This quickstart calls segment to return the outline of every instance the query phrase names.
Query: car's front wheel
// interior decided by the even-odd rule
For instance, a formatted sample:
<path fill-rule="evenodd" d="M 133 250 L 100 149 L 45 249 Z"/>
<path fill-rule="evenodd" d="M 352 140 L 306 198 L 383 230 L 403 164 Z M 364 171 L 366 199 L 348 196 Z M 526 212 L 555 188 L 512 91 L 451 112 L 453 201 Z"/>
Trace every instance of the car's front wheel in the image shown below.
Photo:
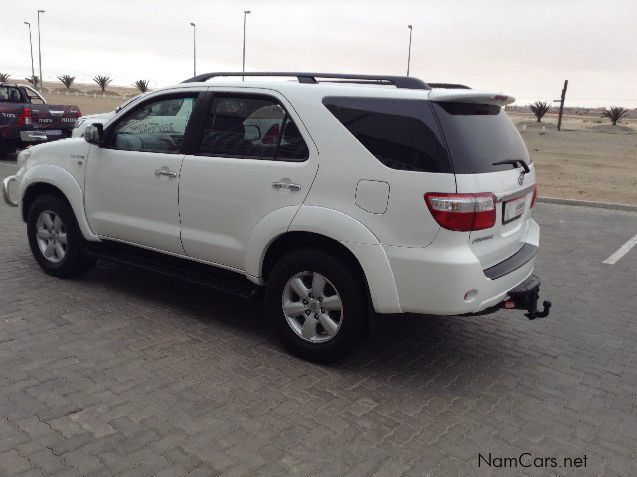
<path fill-rule="evenodd" d="M 311 361 L 326 362 L 337 360 L 351 351 L 356 343 L 368 314 L 364 281 L 357 270 L 348 263 L 344 263 L 334 256 L 323 251 L 307 249 L 292 252 L 281 258 L 271 271 L 266 287 L 266 305 L 284 345 L 295 354 Z"/>
<path fill-rule="evenodd" d="M 42 269 L 47 273 L 54 276 L 66 278 L 76 276 L 91 267 L 95 262 L 84 254 L 84 241 L 73 211 L 67 202 L 58 196 L 46 194 L 37 198 L 30 207 L 27 216 L 27 231 L 30 248 L 34 257 Z"/>

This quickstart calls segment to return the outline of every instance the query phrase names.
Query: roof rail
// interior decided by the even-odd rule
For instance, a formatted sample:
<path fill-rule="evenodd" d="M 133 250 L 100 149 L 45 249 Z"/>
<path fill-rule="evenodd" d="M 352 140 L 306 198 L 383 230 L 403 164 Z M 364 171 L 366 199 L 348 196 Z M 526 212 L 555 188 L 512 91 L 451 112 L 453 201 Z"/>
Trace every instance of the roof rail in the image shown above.
<path fill-rule="evenodd" d="M 446 83 L 428 83 L 431 88 L 434 89 L 471 89 L 471 88 L 465 85 L 460 84 Z"/>
<path fill-rule="evenodd" d="M 215 77 L 236 77 L 240 76 L 255 77 L 296 77 L 300 83 L 314 84 L 318 83 L 317 78 L 337 80 L 336 82 L 350 83 L 375 84 L 388 84 L 396 86 L 397 88 L 430 90 L 432 88 L 428 84 L 417 78 L 404 76 L 370 75 L 330 73 L 281 72 L 212 72 L 198 75 L 184 81 L 182 83 L 203 82 Z"/>

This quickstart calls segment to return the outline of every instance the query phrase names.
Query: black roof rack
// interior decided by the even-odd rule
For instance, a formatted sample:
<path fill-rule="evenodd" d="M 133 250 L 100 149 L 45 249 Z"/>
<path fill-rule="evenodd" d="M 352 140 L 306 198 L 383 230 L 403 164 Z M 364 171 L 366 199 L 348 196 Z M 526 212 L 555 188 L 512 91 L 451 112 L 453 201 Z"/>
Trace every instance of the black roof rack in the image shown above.
<path fill-rule="evenodd" d="M 434 89 L 471 89 L 471 88 L 465 85 L 460 84 L 446 83 L 428 83 L 431 88 Z"/>
<path fill-rule="evenodd" d="M 203 82 L 215 77 L 236 77 L 240 76 L 253 77 L 296 77 L 300 83 L 314 84 L 318 83 L 317 78 L 332 80 L 338 80 L 333 82 L 369 84 L 382 84 L 393 85 L 398 88 L 430 90 L 432 88 L 428 84 L 417 78 L 404 76 L 370 75 L 330 73 L 281 72 L 212 72 L 198 75 L 184 81 L 182 83 Z"/>

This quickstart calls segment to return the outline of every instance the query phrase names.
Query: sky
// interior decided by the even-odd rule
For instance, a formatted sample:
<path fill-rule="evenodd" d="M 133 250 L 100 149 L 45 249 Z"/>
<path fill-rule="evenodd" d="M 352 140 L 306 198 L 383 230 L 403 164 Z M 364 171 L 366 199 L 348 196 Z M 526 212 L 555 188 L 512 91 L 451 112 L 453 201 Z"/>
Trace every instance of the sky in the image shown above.
<path fill-rule="evenodd" d="M 19 0 L 0 0 L 0 71 L 20 79 L 31 74 L 28 28 L 23 22 L 31 21 L 36 76 L 38 72 L 37 9 L 46 10 L 41 16 L 42 71 L 45 81 L 53 81 L 58 75 L 69 74 L 81 82 L 90 82 L 95 75 L 111 76 L 114 84 L 129 85 L 137 79 L 148 79 L 152 88 L 177 83 L 193 75 L 193 22 L 197 23 L 197 72 L 242 70 L 243 11 L 248 9 L 246 36 L 246 71 L 309 71 L 406 75 L 409 39 L 408 24 L 413 24 L 411 75 L 430 82 L 457 82 L 479 89 L 515 95 L 517 106 L 537 100 L 558 100 L 564 79 L 570 80 L 566 106 L 611 106 L 637 107 L 637 0 L 448 0 L 444 2 L 401 0 L 152 0 Z"/>

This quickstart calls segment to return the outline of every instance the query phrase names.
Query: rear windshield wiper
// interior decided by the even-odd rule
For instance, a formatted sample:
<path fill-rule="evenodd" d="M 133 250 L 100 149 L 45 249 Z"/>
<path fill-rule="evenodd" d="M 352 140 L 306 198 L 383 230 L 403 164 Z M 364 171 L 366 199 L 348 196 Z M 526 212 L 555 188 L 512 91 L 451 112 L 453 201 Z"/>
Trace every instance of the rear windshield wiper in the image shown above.
<path fill-rule="evenodd" d="M 530 173 L 530 169 L 525 161 L 520 159 L 511 159 L 509 160 L 505 160 L 492 163 L 492 165 L 500 165 L 509 164 L 514 166 L 514 168 L 517 168 L 519 164 L 523 168 L 525 172 L 526 173 Z"/>

